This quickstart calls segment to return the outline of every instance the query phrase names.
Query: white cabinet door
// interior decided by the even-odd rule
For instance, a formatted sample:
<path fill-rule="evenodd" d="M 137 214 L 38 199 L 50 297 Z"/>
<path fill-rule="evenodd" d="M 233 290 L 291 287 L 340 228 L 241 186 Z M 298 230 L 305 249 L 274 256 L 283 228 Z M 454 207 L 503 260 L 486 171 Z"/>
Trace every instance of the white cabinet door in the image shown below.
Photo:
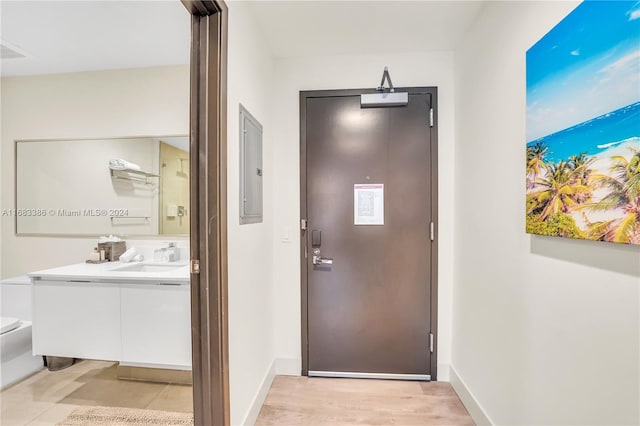
<path fill-rule="evenodd" d="M 121 353 L 120 326 L 120 288 L 118 284 L 83 282 L 47 281 L 37 281 L 33 287 L 33 342 L 34 354 L 104 360 L 119 360 Z"/>
<path fill-rule="evenodd" d="M 121 286 L 122 336 L 122 362 L 135 365 L 143 365 L 183 369 L 191 368 L 191 330 L 190 297 L 189 285 L 132 284 Z"/>

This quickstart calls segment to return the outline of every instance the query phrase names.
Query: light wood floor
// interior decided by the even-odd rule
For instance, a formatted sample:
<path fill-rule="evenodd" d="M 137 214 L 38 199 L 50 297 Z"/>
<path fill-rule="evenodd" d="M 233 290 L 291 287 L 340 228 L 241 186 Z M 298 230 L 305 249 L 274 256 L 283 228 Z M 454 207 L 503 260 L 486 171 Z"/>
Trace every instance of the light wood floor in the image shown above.
<path fill-rule="evenodd" d="M 256 426 L 275 425 L 311 425 L 315 426 L 328 425 L 468 425 L 475 425 L 450 384 L 442 382 L 413 382 L 384 380 L 315 378 L 284 376 L 276 376 L 257 420 Z"/>
<path fill-rule="evenodd" d="M 43 370 L 24 380 L 0 392 L 0 426 L 51 426 L 64 419 L 77 407 L 86 406 L 121 407 L 180 412 L 192 412 L 192 386 L 119 380 L 116 375 L 116 364 L 112 362 L 90 361 L 82 361 L 66 369 L 55 372 Z"/>

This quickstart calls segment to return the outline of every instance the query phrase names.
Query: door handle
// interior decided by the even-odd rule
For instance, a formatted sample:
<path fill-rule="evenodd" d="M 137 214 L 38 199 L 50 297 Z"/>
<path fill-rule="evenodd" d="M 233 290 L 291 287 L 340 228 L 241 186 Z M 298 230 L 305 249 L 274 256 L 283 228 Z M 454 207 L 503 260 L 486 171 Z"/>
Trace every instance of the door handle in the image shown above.
<path fill-rule="evenodd" d="M 315 265 L 332 265 L 333 263 L 333 259 L 331 258 L 324 258 L 321 256 L 320 249 L 316 247 L 313 251 L 312 262 Z"/>
<path fill-rule="evenodd" d="M 333 259 L 331 258 L 323 258 L 319 256 L 314 255 L 312 258 L 312 261 L 314 265 L 332 265 L 333 263 Z"/>

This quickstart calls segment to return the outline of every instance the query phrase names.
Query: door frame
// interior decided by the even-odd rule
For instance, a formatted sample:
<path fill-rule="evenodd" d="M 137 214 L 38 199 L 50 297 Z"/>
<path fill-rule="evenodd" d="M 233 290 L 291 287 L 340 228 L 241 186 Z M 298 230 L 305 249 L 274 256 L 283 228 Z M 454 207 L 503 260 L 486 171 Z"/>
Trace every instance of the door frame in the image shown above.
<path fill-rule="evenodd" d="M 308 266 L 306 253 L 307 241 L 306 221 L 308 217 L 307 204 L 307 144 L 306 127 L 307 119 L 306 100 L 312 98 L 358 96 L 362 94 L 377 93 L 376 89 L 346 89 L 337 90 L 300 91 L 300 217 L 301 221 L 300 244 L 301 285 L 301 331 L 302 375 L 308 377 Z M 430 369 L 431 381 L 437 381 L 438 303 L 438 191 L 438 116 L 437 87 L 414 87 L 410 88 L 396 88 L 397 91 L 407 92 L 411 94 L 425 94 L 430 95 L 433 112 L 433 124 L 430 128 L 431 146 L 431 215 L 434 226 L 434 238 L 432 242 L 431 259 L 431 277 L 430 301 L 431 309 L 430 319 L 433 338 L 433 351 L 431 355 Z"/>
<path fill-rule="evenodd" d="M 191 318 L 194 426 L 230 425 L 228 341 L 227 270 L 227 180 L 226 176 L 227 150 L 227 43 L 228 9 L 223 0 L 180 0 L 191 15 L 190 106 L 190 150 L 192 154 L 190 164 L 190 200 Z"/>

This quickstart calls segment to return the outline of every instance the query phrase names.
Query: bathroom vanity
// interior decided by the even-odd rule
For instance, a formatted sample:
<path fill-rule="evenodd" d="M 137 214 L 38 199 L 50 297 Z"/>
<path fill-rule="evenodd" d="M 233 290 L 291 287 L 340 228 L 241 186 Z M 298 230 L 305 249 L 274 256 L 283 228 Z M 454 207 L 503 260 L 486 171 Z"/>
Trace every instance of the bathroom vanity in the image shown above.
<path fill-rule="evenodd" d="M 128 264 L 109 262 L 101 264 L 79 264 L 35 272 L 28 274 L 33 284 L 33 342 L 34 354 L 89 359 L 119 361 L 121 365 L 186 370 L 191 370 L 191 329 L 189 273 L 188 265 L 183 262 L 157 263 L 147 262 Z"/>

